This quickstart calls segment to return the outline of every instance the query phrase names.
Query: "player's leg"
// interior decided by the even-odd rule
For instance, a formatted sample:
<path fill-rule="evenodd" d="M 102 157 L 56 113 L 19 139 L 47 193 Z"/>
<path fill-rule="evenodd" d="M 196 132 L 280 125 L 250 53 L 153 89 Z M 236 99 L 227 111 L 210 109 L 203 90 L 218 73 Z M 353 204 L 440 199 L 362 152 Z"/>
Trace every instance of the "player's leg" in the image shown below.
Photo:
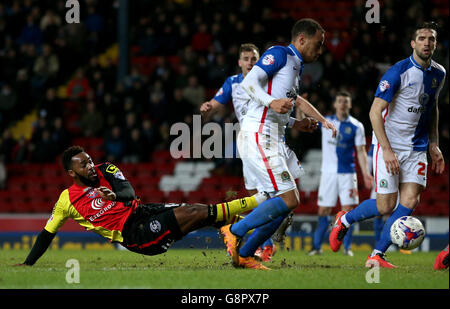
<path fill-rule="evenodd" d="M 357 177 L 356 173 L 345 173 L 341 174 L 338 174 L 339 196 L 340 201 L 342 206 L 342 211 L 346 213 L 350 212 L 355 206 L 359 204 L 359 200 L 358 187 Z M 353 233 L 353 225 L 348 228 L 348 229 L 343 241 L 344 247 L 344 254 L 349 256 L 353 256 L 353 253 L 351 249 L 351 245 Z"/>
<path fill-rule="evenodd" d="M 300 180 L 301 176 L 305 174 L 302 166 L 294 151 L 287 146 L 286 143 L 282 143 L 284 152 L 288 169 L 292 176 L 298 188 L 298 181 Z M 275 232 L 272 237 L 274 241 L 282 243 L 284 241 L 288 227 L 292 225 L 294 212 L 290 211 L 292 212 L 284 219 L 279 228 Z"/>
<path fill-rule="evenodd" d="M 252 196 L 213 205 L 197 204 L 186 204 L 173 210 L 179 226 L 182 233 L 185 234 L 203 227 L 228 220 L 237 219 L 239 214 L 255 208 L 259 204 L 266 200 L 269 196 L 264 193 L 257 193 Z"/>
<path fill-rule="evenodd" d="M 294 180 L 287 167 L 286 160 L 279 142 L 269 136 L 252 132 L 247 132 L 241 130 L 238 137 L 238 146 L 240 154 L 246 154 L 240 158 L 258 182 L 258 191 L 264 191 L 269 193 L 272 197 L 261 204 L 242 220 L 230 226 L 225 226 L 220 230 L 227 248 L 227 252 L 235 266 L 240 265 L 239 250 L 240 240 L 249 230 L 260 227 L 267 224 L 256 237 L 251 237 L 246 243 L 243 248 L 243 253 L 250 258 L 254 255 L 254 250 L 268 239 L 278 227 L 270 223 L 279 217 L 285 216 L 298 205 L 299 199 L 299 195 Z"/>
<path fill-rule="evenodd" d="M 387 220 L 383 228 L 380 239 L 368 260 L 370 263 L 370 258 L 377 256 L 384 257 L 384 254 L 391 244 L 390 229 L 393 223 L 399 218 L 403 216 L 410 216 L 419 203 L 420 199 L 420 195 L 426 186 L 426 178 L 427 156 L 425 151 L 410 151 L 408 152 L 400 152 L 398 156 L 400 165 L 399 179 L 400 185 L 398 186 L 398 190 L 400 197 L 400 201 L 395 209 Z M 397 200 L 395 202 L 391 201 L 390 202 L 395 204 Z M 394 266 L 392 264 L 386 267 Z"/>
<path fill-rule="evenodd" d="M 353 232 L 354 227 L 352 224 L 348 229 L 343 241 L 344 249 L 344 254 L 349 256 L 353 256 L 353 251 L 352 253 L 351 247 Z M 346 212 L 346 213 L 351 211 L 356 205 L 344 205 L 340 208 L 342 208 L 342 211 Z"/>
<path fill-rule="evenodd" d="M 325 236 L 328 230 L 330 221 L 330 216 L 332 208 L 336 205 L 339 194 L 338 188 L 338 177 L 337 173 L 322 173 L 319 186 L 318 195 L 318 223 L 315 231 L 314 232 L 313 246 L 312 250 L 308 252 L 308 255 L 315 255 L 321 253 L 321 247 Z"/>
<path fill-rule="evenodd" d="M 273 198 L 269 199 L 262 203 L 253 211 L 242 220 L 231 226 L 230 231 L 235 235 L 242 238 L 249 230 L 263 225 L 271 221 L 280 216 L 286 216 L 289 212 L 297 207 L 299 202 L 299 196 L 293 176 L 290 173 L 286 161 L 286 157 L 282 143 L 266 135 L 252 132 L 240 131 L 238 138 L 238 143 L 239 153 L 244 154 L 241 159 L 247 171 L 251 171 L 252 177 L 258 181 L 257 188 L 259 192 L 264 191 L 269 193 Z"/>
<path fill-rule="evenodd" d="M 411 215 L 414 209 L 418 205 L 420 198 L 420 194 L 424 187 L 416 183 L 401 183 L 400 186 L 400 202 L 385 223 L 382 230 L 380 239 L 376 245 L 375 249 L 372 253 L 372 256 L 380 253 L 384 254 L 391 244 L 392 244 L 390 236 L 390 229 L 393 223 L 399 218 L 403 216 L 407 216 Z M 394 204 L 397 200 L 395 202 L 389 201 Z"/>
<path fill-rule="evenodd" d="M 322 253 L 322 244 L 328 229 L 330 222 L 330 218 L 332 207 L 319 206 L 318 211 L 318 219 L 317 226 L 314 232 L 313 245 L 312 249 L 307 254 L 311 256 L 314 255 L 318 255 Z"/>
<path fill-rule="evenodd" d="M 434 266 L 433 266 L 435 270 L 447 269 L 449 266 L 449 245 L 447 245 L 437 256 L 435 260 Z"/>
<path fill-rule="evenodd" d="M 255 208 L 269 197 L 268 193 L 262 192 L 256 192 L 254 195 L 247 197 L 217 204 L 216 205 L 212 205 L 214 213 L 216 214 L 216 222 L 225 224 L 227 222 L 233 221 L 233 218 L 237 215 Z"/>
<path fill-rule="evenodd" d="M 399 181 L 399 175 L 393 175 L 388 173 L 383 159 L 381 147 L 377 147 L 377 154 L 373 163 L 375 172 L 375 181 L 377 196 L 377 200 L 369 199 L 364 201 L 352 210 L 349 212 L 340 211 L 336 216 L 335 222 L 330 233 L 329 241 L 332 251 L 336 252 L 338 251 L 349 228 L 353 223 L 358 222 L 378 216 L 391 213 L 396 204 Z"/>

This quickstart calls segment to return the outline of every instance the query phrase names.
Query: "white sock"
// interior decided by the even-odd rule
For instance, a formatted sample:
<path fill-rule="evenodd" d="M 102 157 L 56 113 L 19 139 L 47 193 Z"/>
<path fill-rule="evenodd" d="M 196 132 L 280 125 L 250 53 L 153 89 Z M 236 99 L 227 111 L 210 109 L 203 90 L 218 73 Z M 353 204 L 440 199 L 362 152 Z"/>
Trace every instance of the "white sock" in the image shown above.
<path fill-rule="evenodd" d="M 253 195 L 253 196 L 257 202 L 258 204 L 258 205 L 270 198 L 270 196 L 265 192 L 257 192 L 257 193 Z"/>
<path fill-rule="evenodd" d="M 345 213 L 342 217 L 341 215 L 341 223 L 347 228 L 351 227 L 350 226 L 350 225 L 347 221 L 345 217 L 346 215 Z"/>
<path fill-rule="evenodd" d="M 384 253 L 376 249 L 374 249 L 371 254 L 370 257 L 373 257 L 379 253 L 383 254 Z"/>

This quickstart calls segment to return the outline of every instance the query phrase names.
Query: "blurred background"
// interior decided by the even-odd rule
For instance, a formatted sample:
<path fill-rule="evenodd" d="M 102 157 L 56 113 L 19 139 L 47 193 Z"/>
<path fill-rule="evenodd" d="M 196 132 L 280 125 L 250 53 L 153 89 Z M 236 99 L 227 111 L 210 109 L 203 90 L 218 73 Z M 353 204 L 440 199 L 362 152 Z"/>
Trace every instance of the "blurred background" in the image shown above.
<path fill-rule="evenodd" d="M 67 146 L 75 144 L 83 146 L 97 164 L 108 160 L 119 166 L 144 202 L 195 202 L 212 203 L 225 200 L 227 191 L 234 190 L 240 196 L 247 195 L 243 184 L 240 159 L 173 159 L 169 152 L 170 143 L 176 137 L 169 134 L 171 125 L 180 121 L 192 126 L 193 115 L 199 114 L 200 105 L 213 97 L 228 76 L 239 73 L 237 62 L 239 45 L 252 42 L 260 48 L 261 53 L 274 44 L 289 45 L 291 26 L 300 18 L 309 17 L 318 20 L 326 30 L 325 50 L 318 61 L 305 66 L 301 90 L 322 114 L 331 114 L 334 95 L 339 90 L 348 90 L 353 96 L 352 115 L 364 123 L 369 148 L 372 130 L 368 114 L 379 79 L 389 66 L 411 55 L 410 38 L 413 26 L 424 21 L 433 20 L 441 26 L 434 60 L 449 69 L 448 0 L 418 0 L 380 1 L 380 23 L 367 23 L 365 16 L 368 10 L 365 0 L 308 1 L 266 0 L 253 1 L 195 0 L 152 1 L 148 0 L 79 0 L 80 23 L 67 23 L 66 14 L 69 10 L 64 0 L 3 0 L 0 6 L 0 232 L 26 231 L 31 232 L 40 231 L 61 191 L 71 185 L 71 178 L 65 173 L 60 162 L 61 153 Z M 446 161 L 445 175 L 436 175 L 430 171 L 427 189 L 414 215 L 423 217 L 428 229 L 436 228 L 437 247 L 448 241 L 448 215 L 449 211 L 448 182 L 449 128 L 447 119 L 449 104 L 448 79 L 439 99 L 440 119 L 440 145 Z M 288 129 L 287 141 L 302 162 L 306 174 L 300 182 L 302 203 L 296 210 L 296 223 L 291 230 L 307 236 L 314 230 L 321 155 L 320 132 L 305 134 Z M 221 125 L 236 121 L 231 103 L 226 109 L 209 120 Z M 369 197 L 369 192 L 360 183 L 360 201 Z M 14 246 L 14 241 L 4 240 L 0 236 L 0 246 Z M 360 227 L 360 231 L 371 230 L 370 222 Z M 67 231 L 76 232 L 78 228 L 68 223 Z M 308 239 L 301 238 L 301 249 L 308 245 Z"/>

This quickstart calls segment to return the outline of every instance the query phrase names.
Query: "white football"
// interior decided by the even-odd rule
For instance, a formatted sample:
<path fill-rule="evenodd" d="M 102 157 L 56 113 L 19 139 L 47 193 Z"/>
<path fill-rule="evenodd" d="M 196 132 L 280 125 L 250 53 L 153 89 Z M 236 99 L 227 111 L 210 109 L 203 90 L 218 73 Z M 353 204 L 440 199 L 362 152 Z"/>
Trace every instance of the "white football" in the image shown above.
<path fill-rule="evenodd" d="M 391 241 L 395 244 L 401 249 L 410 250 L 417 248 L 423 242 L 425 235 L 425 230 L 423 225 L 420 220 L 414 217 L 410 216 L 404 216 L 397 219 L 392 225 L 390 231 Z"/>

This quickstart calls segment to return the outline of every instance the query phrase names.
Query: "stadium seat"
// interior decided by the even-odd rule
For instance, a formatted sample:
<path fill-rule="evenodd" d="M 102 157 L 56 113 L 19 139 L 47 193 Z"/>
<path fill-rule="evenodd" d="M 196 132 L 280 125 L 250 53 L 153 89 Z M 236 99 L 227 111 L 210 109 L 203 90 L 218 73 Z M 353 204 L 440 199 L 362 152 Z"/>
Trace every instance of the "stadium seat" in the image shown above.
<path fill-rule="evenodd" d="M 182 203 L 186 201 L 185 193 L 182 191 L 176 190 L 178 191 L 172 191 L 167 193 L 166 195 L 166 199 L 167 203 Z"/>

